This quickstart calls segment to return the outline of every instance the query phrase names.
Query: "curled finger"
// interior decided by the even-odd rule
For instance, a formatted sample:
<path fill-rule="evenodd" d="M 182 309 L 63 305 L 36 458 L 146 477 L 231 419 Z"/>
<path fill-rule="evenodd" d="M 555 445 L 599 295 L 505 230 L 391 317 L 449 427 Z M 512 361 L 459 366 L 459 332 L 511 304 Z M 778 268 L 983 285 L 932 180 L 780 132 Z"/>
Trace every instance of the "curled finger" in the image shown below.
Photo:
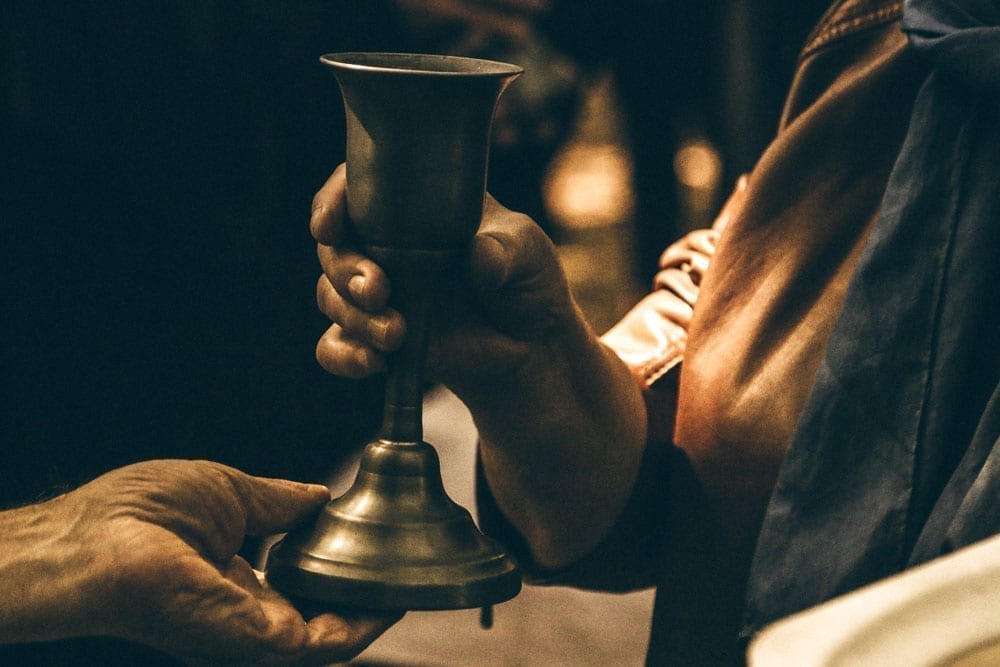
<path fill-rule="evenodd" d="M 343 297 L 349 299 L 358 307 L 374 312 L 385 308 L 388 302 L 390 291 L 390 284 L 387 276 L 378 265 L 362 254 L 345 248 L 340 248 L 319 244 L 317 248 L 317 255 L 324 273 L 335 290 Z"/>
<path fill-rule="evenodd" d="M 393 351 L 401 345 L 405 334 L 405 326 L 402 316 L 396 311 L 388 308 L 376 313 L 371 313 L 357 307 L 346 299 L 333 287 L 326 275 L 320 277 L 317 286 L 317 306 L 335 324 L 341 328 L 343 337 L 347 337 L 356 342 L 382 352 Z"/>
<path fill-rule="evenodd" d="M 385 366 L 385 358 L 384 354 L 345 335 L 342 328 L 335 323 L 323 335 L 317 343 L 316 352 L 316 359 L 323 368 L 334 375 L 357 379 L 365 378 L 381 371 Z"/>
<path fill-rule="evenodd" d="M 671 291 L 680 297 L 687 303 L 693 306 L 697 299 L 699 291 L 698 287 L 694 282 L 688 272 L 681 269 L 671 268 L 658 273 L 655 278 L 655 287 L 658 289 L 665 289 Z"/>

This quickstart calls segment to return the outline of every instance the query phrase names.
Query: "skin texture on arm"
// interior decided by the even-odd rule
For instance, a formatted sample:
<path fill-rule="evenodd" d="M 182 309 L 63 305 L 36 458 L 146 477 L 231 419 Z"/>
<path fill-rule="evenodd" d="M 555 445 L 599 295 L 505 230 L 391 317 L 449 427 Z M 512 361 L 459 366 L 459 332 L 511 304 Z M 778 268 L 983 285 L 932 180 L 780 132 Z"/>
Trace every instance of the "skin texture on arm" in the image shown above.
<path fill-rule="evenodd" d="M 467 275 L 457 276 L 449 307 L 442 308 L 431 337 L 425 377 L 445 384 L 469 407 L 479 431 L 485 476 L 502 510 L 525 537 L 539 566 L 554 569 L 580 558 L 606 535 L 629 497 L 645 445 L 645 408 L 639 387 L 622 361 L 593 334 L 574 302 L 550 240 L 531 219 L 507 210 L 488 196 L 482 224 L 470 248 Z M 311 225 L 324 273 L 318 284 L 318 306 L 334 322 L 317 345 L 317 358 L 330 373 L 361 378 L 383 369 L 386 353 L 397 348 L 405 335 L 405 321 L 390 305 L 390 279 L 371 261 L 347 246 L 344 166 L 339 167 L 315 197 Z"/>
<path fill-rule="evenodd" d="M 321 665 L 353 657 L 398 619 L 371 615 L 322 613 L 308 620 L 276 591 L 263 587 L 256 572 L 236 553 L 246 534 L 263 535 L 280 532 L 315 513 L 329 497 L 326 487 L 253 477 L 223 465 L 201 461 L 150 461 L 115 470 L 76 490 L 43 503 L 1 512 L 0 587 L 0 644 L 100 635 L 119 637 L 151 646 L 193 664 Z"/>

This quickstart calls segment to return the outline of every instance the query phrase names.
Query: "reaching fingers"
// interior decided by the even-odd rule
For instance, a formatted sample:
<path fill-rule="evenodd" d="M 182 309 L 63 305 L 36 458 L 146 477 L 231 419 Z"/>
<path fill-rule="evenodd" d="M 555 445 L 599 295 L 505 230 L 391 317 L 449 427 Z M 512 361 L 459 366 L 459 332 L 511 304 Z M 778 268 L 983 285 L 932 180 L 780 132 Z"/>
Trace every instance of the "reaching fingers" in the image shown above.
<path fill-rule="evenodd" d="M 328 662 L 345 662 L 356 656 L 402 617 L 402 613 L 348 612 L 342 611 L 335 613 L 326 613 L 318 615 L 308 621 L 307 627 L 308 637 L 308 654 L 312 657 L 322 658 Z"/>
<path fill-rule="evenodd" d="M 375 613 L 354 610 L 331 612 L 328 608 L 321 612 L 297 609 L 289 601 L 263 581 L 263 574 L 251 569 L 244 562 L 233 562 L 226 571 L 226 576 L 240 585 L 257 598 L 271 626 L 267 639 L 271 652 L 290 658 L 293 664 L 328 664 L 332 662 L 345 662 L 353 658 L 402 617 L 402 613 L 388 612 Z M 308 603 L 307 607 L 314 607 L 315 603 Z"/>
<path fill-rule="evenodd" d="M 286 480 L 251 476 L 233 468 L 223 467 L 230 481 L 230 485 L 243 509 L 246 519 L 246 535 L 267 535 L 287 530 L 314 513 L 330 499 L 329 489 L 321 485 L 300 483 Z"/>
<path fill-rule="evenodd" d="M 278 592 L 262 584 L 247 562 L 237 557 L 218 570 L 213 581 L 204 580 L 196 589 L 200 597 L 197 612 L 184 614 L 178 606 L 166 620 L 172 632 L 149 638 L 151 644 L 179 656 L 191 665 L 324 665 L 351 659 L 392 624 L 393 620 L 354 623 L 332 614 L 307 622 L 299 610 Z"/>

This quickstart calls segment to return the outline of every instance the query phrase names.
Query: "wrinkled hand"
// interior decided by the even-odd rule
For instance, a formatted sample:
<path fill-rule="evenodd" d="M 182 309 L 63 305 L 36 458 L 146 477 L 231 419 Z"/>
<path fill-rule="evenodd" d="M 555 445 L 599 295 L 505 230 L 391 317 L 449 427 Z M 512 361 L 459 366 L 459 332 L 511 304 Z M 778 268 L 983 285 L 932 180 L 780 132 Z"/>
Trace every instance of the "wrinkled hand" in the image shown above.
<path fill-rule="evenodd" d="M 443 382 L 458 391 L 510 374 L 557 342 L 566 330 L 582 324 L 551 241 L 529 217 L 509 211 L 488 196 L 481 225 L 470 247 L 467 275 L 454 275 L 450 305 L 436 309 L 426 368 L 427 379 Z M 317 360 L 331 373 L 360 379 L 383 369 L 386 355 L 399 347 L 405 335 L 406 324 L 399 312 L 390 306 L 391 279 L 371 260 L 347 245 L 345 166 L 341 165 L 314 198 L 311 226 L 324 272 L 317 285 L 318 306 L 334 322 L 317 345 Z"/>
<path fill-rule="evenodd" d="M 232 468 L 210 462 L 151 461 L 113 471 L 55 501 L 57 511 L 78 545 L 90 556 L 95 587 L 90 622 L 98 621 L 98 630 L 152 646 L 196 664 L 325 664 L 352 658 L 398 619 L 355 613 L 322 613 L 307 621 L 284 597 L 263 585 L 249 563 L 235 554 L 246 535 L 266 535 L 286 530 L 317 511 L 330 497 L 325 487 L 249 476 Z"/>

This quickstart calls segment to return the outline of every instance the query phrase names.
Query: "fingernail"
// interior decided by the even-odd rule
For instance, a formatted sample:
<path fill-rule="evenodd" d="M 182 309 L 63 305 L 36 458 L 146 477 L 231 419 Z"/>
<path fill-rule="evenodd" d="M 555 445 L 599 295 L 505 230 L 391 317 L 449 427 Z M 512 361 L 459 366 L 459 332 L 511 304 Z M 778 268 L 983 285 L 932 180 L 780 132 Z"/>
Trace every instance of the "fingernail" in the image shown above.
<path fill-rule="evenodd" d="M 358 300 L 362 300 L 364 297 L 364 293 L 367 281 L 365 277 L 359 274 L 350 278 L 348 282 L 348 288 L 352 297 Z"/>

